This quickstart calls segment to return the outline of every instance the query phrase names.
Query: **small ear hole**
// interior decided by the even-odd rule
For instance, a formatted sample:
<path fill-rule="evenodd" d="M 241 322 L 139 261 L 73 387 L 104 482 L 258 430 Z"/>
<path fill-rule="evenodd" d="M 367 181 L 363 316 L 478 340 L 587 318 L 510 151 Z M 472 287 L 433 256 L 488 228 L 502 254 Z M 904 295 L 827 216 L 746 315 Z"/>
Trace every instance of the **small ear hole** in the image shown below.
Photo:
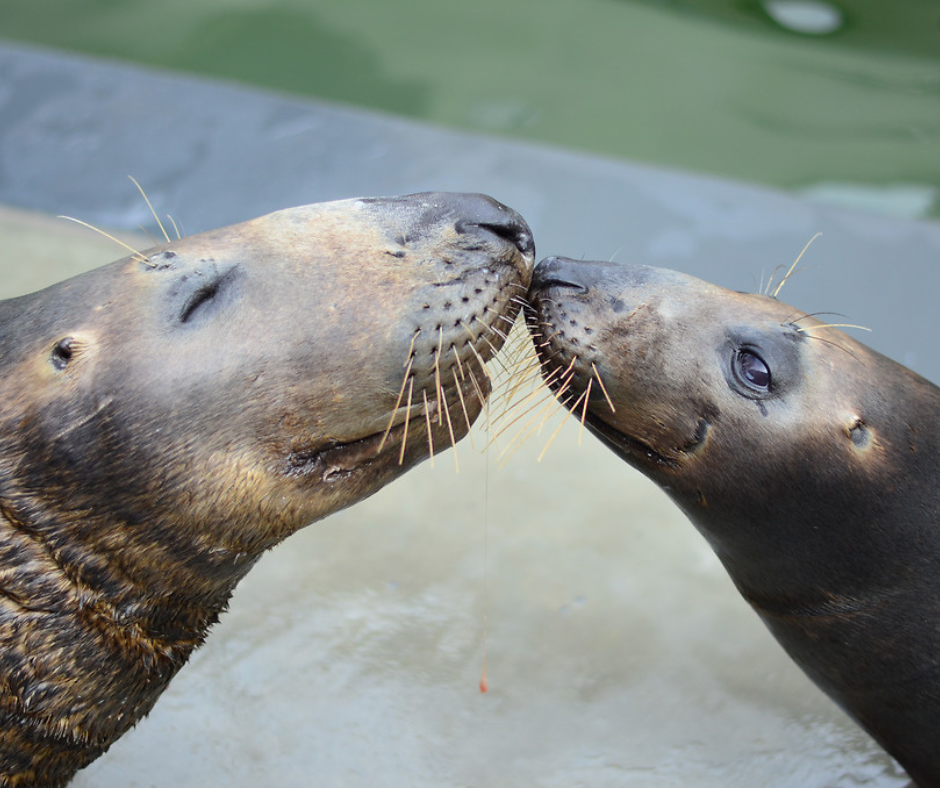
<path fill-rule="evenodd" d="M 76 349 L 76 341 L 71 337 L 65 337 L 58 342 L 54 347 L 52 351 L 51 358 L 52 364 L 55 369 L 61 371 L 65 369 L 72 360 Z"/>
<path fill-rule="evenodd" d="M 871 444 L 872 436 L 870 429 L 861 419 L 857 419 L 854 424 L 849 429 L 849 437 L 856 449 L 865 449 Z"/>

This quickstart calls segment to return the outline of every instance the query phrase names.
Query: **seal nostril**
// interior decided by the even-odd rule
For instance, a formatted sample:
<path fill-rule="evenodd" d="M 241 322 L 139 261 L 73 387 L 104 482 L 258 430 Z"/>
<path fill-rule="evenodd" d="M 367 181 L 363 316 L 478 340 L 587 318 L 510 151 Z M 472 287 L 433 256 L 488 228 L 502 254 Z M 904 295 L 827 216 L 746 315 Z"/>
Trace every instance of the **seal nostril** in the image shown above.
<path fill-rule="evenodd" d="M 515 245 L 520 252 L 525 255 L 534 255 L 534 243 L 533 238 L 527 227 L 515 221 L 508 221 L 504 224 L 490 223 L 482 223 L 478 225 L 482 228 Z"/>
<path fill-rule="evenodd" d="M 504 221 L 496 222 L 486 222 L 463 220 L 456 222 L 455 227 L 456 231 L 461 234 L 471 232 L 475 229 L 488 232 L 512 244 L 525 256 L 534 256 L 535 247 L 533 238 L 529 229 L 521 220 L 517 220 L 508 215 Z"/>
<path fill-rule="evenodd" d="M 543 291 L 553 287 L 557 287 L 576 290 L 585 294 L 588 290 L 588 286 L 579 280 L 579 268 L 566 264 L 570 262 L 564 258 L 552 257 L 543 260 L 537 265 L 534 271 L 530 287 L 531 292 Z"/>

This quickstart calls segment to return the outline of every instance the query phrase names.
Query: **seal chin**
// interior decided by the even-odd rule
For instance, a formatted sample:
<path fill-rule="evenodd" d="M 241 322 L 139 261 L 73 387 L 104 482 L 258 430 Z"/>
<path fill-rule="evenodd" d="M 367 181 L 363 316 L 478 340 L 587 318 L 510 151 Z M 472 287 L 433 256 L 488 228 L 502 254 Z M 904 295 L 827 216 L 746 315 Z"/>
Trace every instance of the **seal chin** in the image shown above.
<path fill-rule="evenodd" d="M 441 407 L 437 398 L 408 407 L 398 408 L 390 418 L 387 429 L 359 438 L 346 441 L 337 440 L 291 449 L 287 457 L 288 474 L 294 476 L 310 476 L 325 484 L 335 484 L 346 481 L 354 474 L 363 472 L 376 466 L 411 466 L 433 446 L 433 452 L 442 452 L 467 435 L 481 408 L 480 402 L 488 396 L 492 384 L 484 375 L 476 383 L 462 385 L 460 395 L 448 394 Z"/>
<path fill-rule="evenodd" d="M 626 461 L 642 467 L 657 468 L 668 468 L 676 471 L 680 466 L 680 461 L 675 457 L 660 452 L 644 441 L 626 434 L 613 427 L 593 412 L 589 410 L 585 418 L 585 424 L 591 432 L 595 435 L 616 454 Z"/>
<path fill-rule="evenodd" d="M 649 440 L 627 432 L 611 424 L 606 418 L 605 406 L 589 404 L 588 410 L 584 417 L 585 426 L 618 456 L 629 463 L 650 473 L 657 470 L 681 471 L 688 461 L 705 449 L 711 435 L 713 423 L 705 415 L 699 419 L 694 432 L 687 441 L 673 448 L 663 448 L 655 445 Z"/>
<path fill-rule="evenodd" d="M 292 475 L 309 475 L 317 477 L 324 483 L 333 484 L 343 481 L 353 474 L 372 464 L 383 455 L 390 454 L 400 446 L 404 432 L 404 424 L 399 424 L 386 432 L 376 433 L 360 439 L 342 443 L 334 443 L 316 448 L 291 452 L 288 457 L 289 471 Z"/>

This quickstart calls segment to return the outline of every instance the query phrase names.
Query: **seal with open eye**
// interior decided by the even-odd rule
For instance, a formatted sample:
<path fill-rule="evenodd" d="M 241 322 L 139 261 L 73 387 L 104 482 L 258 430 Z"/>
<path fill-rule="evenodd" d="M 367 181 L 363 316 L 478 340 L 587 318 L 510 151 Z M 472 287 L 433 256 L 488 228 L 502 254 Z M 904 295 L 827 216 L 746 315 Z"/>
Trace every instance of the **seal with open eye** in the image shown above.
<path fill-rule="evenodd" d="M 868 731 L 922 787 L 940 784 L 940 390 L 921 377 L 844 334 L 771 297 L 729 291 L 683 274 L 649 267 L 548 258 L 536 266 L 526 316 L 548 384 L 608 447 L 661 486 L 708 540 L 738 588 L 787 652 L 814 682 Z"/>
<path fill-rule="evenodd" d="M 530 230 L 516 213 L 483 195 L 420 194 L 397 198 L 352 200 L 295 208 L 160 246 L 27 296 L 0 301 L 0 786 L 60 786 L 147 713 L 225 607 L 234 588 L 263 552 L 300 528 L 373 493 L 436 450 L 445 450 L 467 433 L 490 389 L 482 366 L 502 344 L 530 278 L 534 252 Z"/>

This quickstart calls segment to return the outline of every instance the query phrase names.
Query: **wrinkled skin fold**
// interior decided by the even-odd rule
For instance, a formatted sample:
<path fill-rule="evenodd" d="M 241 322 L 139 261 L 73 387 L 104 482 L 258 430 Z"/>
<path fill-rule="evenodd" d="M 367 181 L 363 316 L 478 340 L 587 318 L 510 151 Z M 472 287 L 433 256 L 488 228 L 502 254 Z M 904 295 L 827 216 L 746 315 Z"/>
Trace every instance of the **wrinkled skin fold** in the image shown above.
<path fill-rule="evenodd" d="M 546 380 L 563 402 L 616 454 L 662 486 L 712 546 L 738 588 L 782 646 L 811 679 L 893 755 L 920 786 L 940 786 L 940 420 L 940 390 L 911 371 L 797 309 L 768 296 L 733 292 L 679 273 L 649 267 L 549 258 L 537 265 L 528 297 L 527 319 Z"/>
<path fill-rule="evenodd" d="M 530 230 L 516 213 L 483 195 L 421 194 L 397 198 L 352 200 L 294 208 L 150 249 L 34 294 L 0 302 L 0 786 L 61 786 L 145 714 L 220 615 L 236 585 L 263 552 L 306 525 L 363 499 L 435 451 L 444 451 L 467 433 L 490 389 L 483 364 L 502 344 L 530 278 L 534 251 Z"/>

